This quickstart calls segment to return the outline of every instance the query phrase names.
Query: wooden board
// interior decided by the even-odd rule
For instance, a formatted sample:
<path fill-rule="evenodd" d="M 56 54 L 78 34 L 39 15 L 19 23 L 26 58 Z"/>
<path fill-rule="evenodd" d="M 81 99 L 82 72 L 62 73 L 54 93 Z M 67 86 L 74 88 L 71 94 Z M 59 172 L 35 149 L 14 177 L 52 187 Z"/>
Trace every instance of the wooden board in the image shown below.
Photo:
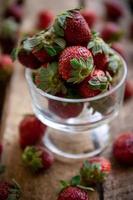
<path fill-rule="evenodd" d="M 16 67 L 14 75 L 12 79 L 10 89 L 8 93 L 4 111 L 2 131 L 4 146 L 3 162 L 6 164 L 7 168 L 4 178 L 10 179 L 15 178 L 19 182 L 22 187 L 23 195 L 22 200 L 56 200 L 56 196 L 59 188 L 59 180 L 64 179 L 68 179 L 72 176 L 76 174 L 81 165 L 81 163 L 68 164 L 57 161 L 55 163 L 51 169 L 45 173 L 37 176 L 31 174 L 23 165 L 21 159 L 21 151 L 18 144 L 18 126 L 25 113 L 26 114 L 32 112 L 31 104 L 31 100 L 29 94 L 26 82 L 24 76 L 24 71 L 22 67 L 16 62 Z M 103 195 L 105 200 L 133 200 L 133 168 L 127 169 L 117 166 L 113 163 L 113 168 L 111 174 L 107 180 L 104 185 L 104 193 Z M 121 110 L 119 118 L 113 122 L 111 135 L 113 139 L 118 135 L 121 130 L 133 129 L 133 124 L 132 126 L 133 118 L 133 99 L 126 104 L 124 106 Z M 124 41 L 129 57 L 129 76 L 132 77 L 133 75 L 132 63 L 133 63 L 132 57 L 133 53 L 131 44 Z M 76 1 L 72 2 L 72 1 L 68 2 L 60 0 L 54 0 L 56 11 L 60 8 L 55 4 L 60 2 L 61 9 L 70 8 L 72 3 L 74 7 Z M 36 5 L 35 3 L 36 1 L 29 0 L 27 2 L 29 9 L 32 14 L 35 12 L 32 12 L 38 8 L 33 7 L 33 11 L 30 5 Z M 110 145 L 103 154 L 105 156 L 110 159 L 111 155 L 111 142 Z M 92 200 L 98 200 L 100 195 L 96 192 L 92 194 Z M 49 7 L 52 7 L 53 0 L 49 3 Z M 26 21 L 24 27 L 29 23 Z"/>

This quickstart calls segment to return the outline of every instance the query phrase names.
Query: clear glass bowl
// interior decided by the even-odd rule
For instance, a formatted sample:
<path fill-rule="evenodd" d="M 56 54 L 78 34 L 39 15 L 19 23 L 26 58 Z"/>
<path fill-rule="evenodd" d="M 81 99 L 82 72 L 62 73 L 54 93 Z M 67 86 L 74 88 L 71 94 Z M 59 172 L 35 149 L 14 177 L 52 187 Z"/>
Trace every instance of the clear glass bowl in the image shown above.
<path fill-rule="evenodd" d="M 44 92 L 36 87 L 32 79 L 32 70 L 26 68 L 26 77 L 31 95 L 32 98 L 33 110 L 37 117 L 45 124 L 49 127 L 47 131 L 43 140 L 44 143 L 47 148 L 54 153 L 57 158 L 65 161 L 80 160 L 97 155 L 107 146 L 109 141 L 110 123 L 113 118 L 117 116 L 121 107 L 123 100 L 126 76 L 127 76 L 127 68 L 126 64 L 121 57 L 123 63 L 115 84 L 110 91 L 91 98 L 79 99 L 68 99 L 54 96 Z"/>

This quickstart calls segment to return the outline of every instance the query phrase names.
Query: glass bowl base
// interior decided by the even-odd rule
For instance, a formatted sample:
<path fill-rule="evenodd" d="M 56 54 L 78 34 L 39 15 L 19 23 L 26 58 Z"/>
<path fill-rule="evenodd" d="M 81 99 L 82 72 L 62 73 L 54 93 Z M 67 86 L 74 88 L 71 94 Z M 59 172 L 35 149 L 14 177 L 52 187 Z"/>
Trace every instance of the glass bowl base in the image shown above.
<path fill-rule="evenodd" d="M 50 128 L 49 127 L 43 139 L 43 142 L 46 147 L 53 153 L 58 160 L 66 162 L 78 161 L 93 157 L 101 153 L 108 145 L 110 137 L 109 136 L 109 126 L 108 124 L 104 124 L 99 127 L 82 132 L 78 133 L 74 132 L 75 131 L 70 132 L 66 132 Z"/>

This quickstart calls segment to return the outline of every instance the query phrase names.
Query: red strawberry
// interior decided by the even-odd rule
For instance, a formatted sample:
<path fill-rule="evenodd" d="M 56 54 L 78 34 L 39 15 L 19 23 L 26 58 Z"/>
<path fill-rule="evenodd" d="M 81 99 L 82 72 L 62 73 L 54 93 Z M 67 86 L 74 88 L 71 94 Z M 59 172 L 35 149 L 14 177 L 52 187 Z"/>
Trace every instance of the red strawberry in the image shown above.
<path fill-rule="evenodd" d="M 41 30 L 44 29 L 48 28 L 52 23 L 54 18 L 54 17 L 53 13 L 49 10 L 44 10 L 40 12 L 39 11 L 37 26 L 37 28 Z"/>
<path fill-rule="evenodd" d="M 123 32 L 120 27 L 116 24 L 111 22 L 108 22 L 103 28 L 101 32 L 101 37 L 102 37 L 104 41 L 109 42 L 113 42 L 118 41 L 122 38 L 123 34 Z"/>
<path fill-rule="evenodd" d="M 39 146 L 29 146 L 31 147 L 26 147 L 26 148 L 23 153 L 22 157 L 24 164 L 28 167 L 34 172 L 40 172 L 40 171 L 49 169 L 52 165 L 54 161 L 54 159 L 53 154 L 46 149 L 46 148 Z"/>
<path fill-rule="evenodd" d="M 95 65 L 97 69 L 102 69 L 100 70 L 106 71 L 108 60 L 108 56 L 106 54 L 102 53 L 97 53 L 99 54 L 93 55 L 94 61 L 94 65 Z"/>
<path fill-rule="evenodd" d="M 9 199 L 15 200 L 19 200 L 21 195 L 20 187 L 15 181 L 9 182 L 4 181 L 0 181 L 0 200 L 9 200 L 7 199 L 11 200 Z"/>
<path fill-rule="evenodd" d="M 96 157 L 92 158 L 87 161 L 85 161 L 80 171 L 81 177 L 83 183 L 88 186 L 91 185 L 95 185 L 95 184 L 104 182 L 107 176 L 110 172 L 111 168 L 111 163 L 106 159 L 102 157 Z"/>
<path fill-rule="evenodd" d="M 51 58 L 49 54 L 48 56 L 48 53 L 44 50 L 33 50 L 32 52 L 37 59 L 42 63 L 44 64 L 45 63 L 52 61 L 52 56 Z"/>
<path fill-rule="evenodd" d="M 28 52 L 22 49 L 18 52 L 18 58 L 20 62 L 20 63 L 26 67 L 33 69 L 36 69 L 40 67 L 41 65 L 40 61 L 36 58 L 32 52 Z"/>
<path fill-rule="evenodd" d="M 65 103 L 58 101 L 54 100 L 50 100 L 49 103 L 49 110 L 51 111 L 58 116 L 64 119 L 77 117 L 82 111 L 83 107 L 83 104 L 81 103 Z"/>
<path fill-rule="evenodd" d="M 10 56 L 5 54 L 1 54 L 3 55 L 0 55 L 0 81 L 5 81 L 9 79 L 13 71 L 13 62 Z"/>
<path fill-rule="evenodd" d="M 16 22 L 21 22 L 23 17 L 23 7 L 15 3 L 16 4 L 13 4 L 9 7 L 8 7 L 5 13 L 5 17 L 8 17 L 6 18 L 10 17 L 14 18 Z"/>
<path fill-rule="evenodd" d="M 99 94 L 103 91 L 104 91 L 108 90 L 109 86 L 109 81 L 108 76 L 106 76 L 104 72 L 101 70 L 93 70 L 95 71 L 82 82 L 79 85 L 79 92 L 81 96 L 85 98 L 92 97 L 93 97 Z"/>
<path fill-rule="evenodd" d="M 59 60 L 59 73 L 62 78 L 68 82 L 76 83 L 80 82 L 86 78 L 91 72 L 93 68 L 93 60 L 91 52 L 86 48 L 81 46 L 74 46 L 70 47 L 67 47 L 61 54 Z"/>
<path fill-rule="evenodd" d="M 82 10 L 81 13 L 84 18 L 86 21 L 89 27 L 92 28 L 95 24 L 97 20 L 97 15 L 95 11 L 91 10 Z"/>
<path fill-rule="evenodd" d="M 125 89 L 124 100 L 126 101 L 133 97 L 133 82 L 129 80 L 126 81 Z"/>
<path fill-rule="evenodd" d="M 117 52 L 126 60 L 126 53 L 124 47 L 121 43 L 113 43 L 111 46 L 111 48 L 115 50 Z"/>
<path fill-rule="evenodd" d="M 61 192 L 58 197 L 57 200 L 89 200 L 88 194 L 87 191 L 86 191 L 75 186 L 70 186 L 66 188 L 62 191 Z"/>
<path fill-rule="evenodd" d="M 24 148 L 29 145 L 33 145 L 37 143 L 42 137 L 44 134 L 46 130 L 46 126 L 39 121 L 34 115 L 26 115 L 22 120 L 20 123 L 19 128 L 20 139 L 19 137 L 20 145 L 23 149 Z"/>
<path fill-rule="evenodd" d="M 126 165 L 130 165 L 133 166 L 133 132 L 124 132 L 123 134 L 118 137 L 115 141 L 113 145 L 113 155 L 118 162 Z"/>
<path fill-rule="evenodd" d="M 106 15 L 109 20 L 115 21 L 119 20 L 123 15 L 124 17 L 124 8 L 121 3 L 120 1 L 116 0 L 107 0 L 105 1 Z"/>
<path fill-rule="evenodd" d="M 95 67 L 104 71 L 106 70 L 108 60 L 108 56 L 110 52 L 110 49 L 108 45 L 104 42 L 102 38 L 100 38 L 98 33 L 96 32 L 97 33 L 93 33 L 93 37 L 92 38 L 88 44 L 87 48 L 91 51 L 93 56 L 94 62 Z"/>
<path fill-rule="evenodd" d="M 86 46 L 91 38 L 91 32 L 89 27 L 87 23 L 83 17 L 78 10 L 70 10 L 58 16 L 56 20 L 55 19 L 54 27 L 55 31 L 58 36 L 64 36 L 65 39 L 68 45 L 79 45 Z"/>

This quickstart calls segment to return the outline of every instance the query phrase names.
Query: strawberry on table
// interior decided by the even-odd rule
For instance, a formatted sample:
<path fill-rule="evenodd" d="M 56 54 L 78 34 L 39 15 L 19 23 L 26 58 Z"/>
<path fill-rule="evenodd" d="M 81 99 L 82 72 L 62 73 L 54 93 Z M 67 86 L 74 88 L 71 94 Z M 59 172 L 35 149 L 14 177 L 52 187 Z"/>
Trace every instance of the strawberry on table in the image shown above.
<path fill-rule="evenodd" d="M 129 80 L 127 80 L 125 85 L 125 89 L 124 100 L 126 101 L 132 98 L 133 98 L 133 81 Z"/>
<path fill-rule="evenodd" d="M 70 47 L 67 47 L 61 54 L 59 60 L 59 73 L 62 78 L 68 82 L 74 83 L 78 83 L 85 79 L 91 72 L 93 68 L 93 60 L 91 52 L 86 48 L 81 46 L 74 46 Z"/>
<path fill-rule="evenodd" d="M 57 200 L 87 200 L 91 199 L 89 197 L 89 193 L 88 193 L 89 191 L 93 192 L 94 191 L 93 188 L 87 187 L 81 184 L 81 179 L 80 175 L 79 175 L 72 177 L 70 181 L 67 181 L 61 180 L 61 183 L 62 189 L 58 196 Z"/>
<path fill-rule="evenodd" d="M 89 159 L 90 160 L 84 162 L 83 166 L 81 168 L 80 172 L 82 183 L 88 186 L 98 184 L 96 183 L 101 183 L 105 181 L 106 178 L 109 174 L 111 170 L 111 165 L 110 161 L 103 157 L 96 157 Z"/>
<path fill-rule="evenodd" d="M 87 77 L 84 81 L 80 83 L 78 89 L 79 87 L 79 92 L 81 96 L 85 98 L 92 97 L 93 97 L 103 92 L 103 91 L 107 91 L 109 88 L 110 83 L 111 79 L 111 78 L 108 73 L 106 74 L 105 75 L 104 71 L 96 69 L 96 70 L 93 71 L 91 75 Z"/>
<path fill-rule="evenodd" d="M 58 197 L 57 200 L 89 200 L 88 193 L 88 192 L 82 189 L 75 186 L 70 186 L 66 188 L 62 191 L 61 192 Z"/>
<path fill-rule="evenodd" d="M 19 128 L 19 140 L 21 148 L 25 148 L 27 146 L 36 144 L 44 135 L 46 130 L 46 126 L 39 121 L 34 115 L 26 115 L 22 120 L 20 123 Z"/>
<path fill-rule="evenodd" d="M 65 38 L 66 41 L 68 45 L 79 45 L 86 46 L 88 42 L 91 38 L 91 32 L 89 27 L 87 23 L 83 17 L 80 13 L 80 11 L 75 9 L 76 10 L 71 10 L 67 11 L 64 13 L 60 15 L 58 15 L 55 21 L 54 25 L 54 29 L 57 35 Z"/>
<path fill-rule="evenodd" d="M 84 18 L 85 19 L 87 23 L 90 28 L 94 28 L 92 27 L 94 26 L 96 22 L 98 17 L 97 16 L 96 12 L 92 10 L 88 10 L 90 9 L 86 10 L 81 10 L 81 13 Z"/>
<path fill-rule="evenodd" d="M 40 171 L 49 169 L 53 164 L 54 162 L 54 157 L 52 153 L 50 152 L 45 148 L 41 146 L 29 146 L 31 147 L 26 147 L 26 148 L 23 153 L 22 155 L 22 159 L 25 165 L 25 166 L 29 167 L 29 169 L 35 173 Z"/>
<path fill-rule="evenodd" d="M 10 54 L 15 46 L 16 46 L 19 34 L 19 28 L 17 23 L 12 19 L 6 19 L 4 20 L 3 20 L 1 24 L 0 35 L 0 43 L 2 51 L 2 53 L 6 54 Z"/>
<path fill-rule="evenodd" d="M 124 34 L 123 35 L 123 30 L 119 27 L 120 26 L 112 22 L 107 22 L 109 23 L 106 23 L 101 32 L 101 36 L 103 39 L 105 41 L 109 43 L 109 42 L 113 42 L 120 41 Z"/>
<path fill-rule="evenodd" d="M 23 11 L 24 11 L 22 6 L 16 3 L 11 4 L 7 9 L 6 9 L 4 17 L 6 18 L 10 18 L 10 17 L 14 19 L 17 23 L 20 23 L 22 21 L 23 15 L 24 14 Z"/>
<path fill-rule="evenodd" d="M 21 191 L 20 187 L 16 181 L 9 182 L 5 181 L 2 181 L 1 179 L 0 184 L 0 200 L 11 200 L 9 199 L 14 200 L 19 200 L 21 196 Z"/>
<path fill-rule="evenodd" d="M 104 3 L 106 11 L 106 15 L 108 19 L 113 21 L 117 21 L 122 17 L 123 17 L 125 13 L 124 8 L 122 5 L 121 1 L 117 0 L 105 0 Z"/>
<path fill-rule="evenodd" d="M 115 141 L 113 145 L 113 155 L 116 160 L 117 162 L 118 160 L 118 163 L 125 165 L 133 166 L 133 132 L 131 131 L 126 131 L 128 132 L 123 132 Z"/>
<path fill-rule="evenodd" d="M 54 15 L 53 15 L 52 11 L 48 10 L 43 10 L 41 11 L 40 11 L 38 15 L 37 27 L 40 31 L 41 30 L 48 28 L 52 23 L 54 19 Z"/>

